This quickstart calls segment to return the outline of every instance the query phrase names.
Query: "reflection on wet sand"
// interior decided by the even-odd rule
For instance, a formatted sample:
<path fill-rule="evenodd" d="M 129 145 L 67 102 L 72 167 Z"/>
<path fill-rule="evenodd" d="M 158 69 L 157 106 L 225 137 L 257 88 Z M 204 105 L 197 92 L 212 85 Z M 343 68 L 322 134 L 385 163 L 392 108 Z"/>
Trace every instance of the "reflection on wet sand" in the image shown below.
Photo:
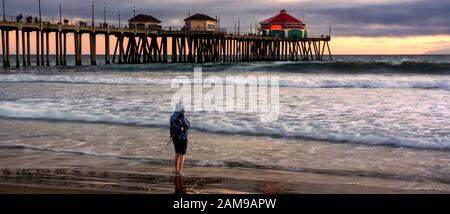
<path fill-rule="evenodd" d="M 265 183 L 264 181 L 263 193 L 266 194 L 279 194 L 280 192 L 280 188 L 279 190 L 278 183 L 276 182 L 270 181 L 266 181 Z"/>
<path fill-rule="evenodd" d="M 185 183 L 185 181 L 183 177 L 184 176 L 178 175 L 174 177 L 175 194 L 185 194 L 187 193 Z"/>

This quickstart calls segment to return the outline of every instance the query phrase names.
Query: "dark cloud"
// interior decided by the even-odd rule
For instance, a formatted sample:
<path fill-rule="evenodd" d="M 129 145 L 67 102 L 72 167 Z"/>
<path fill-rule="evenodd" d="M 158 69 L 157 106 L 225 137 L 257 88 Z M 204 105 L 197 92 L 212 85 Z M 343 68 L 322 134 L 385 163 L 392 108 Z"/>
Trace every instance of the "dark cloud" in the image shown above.
<path fill-rule="evenodd" d="M 395 3 L 372 5 L 363 5 L 358 7 L 315 9 L 308 11 L 317 21 L 321 16 L 323 20 L 333 21 L 333 25 L 337 26 L 336 33 L 342 35 L 377 36 L 391 36 L 422 35 L 448 34 L 447 30 L 450 25 L 450 20 L 448 17 L 450 13 L 450 1 L 446 0 L 428 0 L 424 1 L 418 1 L 403 3 Z M 313 21 L 319 24 L 321 22 Z"/>
<path fill-rule="evenodd" d="M 422 35 L 450 34 L 450 0 L 436 0 L 386 1 L 365 3 L 350 1 L 333 1 L 329 0 L 315 1 L 288 1 L 284 2 L 263 0 L 249 1 L 235 0 L 219 1 L 197 0 L 167 0 L 163 1 L 137 0 L 96 0 L 96 18 L 101 21 L 103 14 L 103 7 L 108 7 L 108 20 L 117 21 L 117 11 L 121 10 L 123 22 L 132 16 L 132 6 L 135 5 L 138 13 L 147 13 L 161 19 L 165 25 L 182 25 L 189 8 L 191 13 L 200 12 L 214 16 L 218 14 L 221 18 L 221 26 L 233 32 L 234 24 L 239 18 L 242 32 L 249 32 L 250 25 L 276 14 L 281 9 L 286 9 L 293 15 L 299 17 L 307 22 L 311 34 L 326 34 L 330 24 L 334 35 L 351 36 L 399 36 Z M 78 17 L 89 19 L 91 13 L 90 8 L 90 0 L 62 0 L 64 16 L 72 18 Z M 24 14 L 37 15 L 38 0 L 7 0 L 7 14 L 15 15 L 20 11 Z M 42 0 L 44 16 L 53 17 L 58 17 L 58 1 L 52 0 Z"/>

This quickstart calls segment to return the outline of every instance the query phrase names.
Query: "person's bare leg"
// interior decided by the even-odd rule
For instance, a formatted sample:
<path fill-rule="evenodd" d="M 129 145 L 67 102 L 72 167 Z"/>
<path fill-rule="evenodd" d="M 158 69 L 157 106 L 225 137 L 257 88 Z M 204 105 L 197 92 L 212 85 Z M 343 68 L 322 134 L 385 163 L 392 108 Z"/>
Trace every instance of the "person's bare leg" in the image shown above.
<path fill-rule="evenodd" d="M 180 167 L 179 165 L 180 172 L 179 170 L 180 174 L 183 174 L 184 164 L 185 159 L 185 155 L 180 155 Z"/>
<path fill-rule="evenodd" d="M 178 156 L 177 169 L 178 169 L 177 173 L 181 173 L 182 169 L 181 168 L 181 156 L 183 155 L 179 154 Z"/>
<path fill-rule="evenodd" d="M 175 157 L 175 172 L 178 173 L 179 171 L 179 154 L 176 154 Z"/>

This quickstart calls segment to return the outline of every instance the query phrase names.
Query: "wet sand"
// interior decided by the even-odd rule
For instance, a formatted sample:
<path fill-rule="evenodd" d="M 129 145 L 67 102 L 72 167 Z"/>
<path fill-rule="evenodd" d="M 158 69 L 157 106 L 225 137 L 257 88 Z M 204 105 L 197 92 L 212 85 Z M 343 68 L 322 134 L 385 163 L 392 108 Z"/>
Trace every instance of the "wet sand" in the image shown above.
<path fill-rule="evenodd" d="M 89 190 L 81 189 L 74 189 L 64 188 L 52 187 L 36 186 L 28 185 L 8 184 L 0 184 L 0 194 L 118 194 L 122 192 L 112 191 Z"/>
<path fill-rule="evenodd" d="M 153 171 L 140 173 L 121 171 L 102 171 L 78 169 L 20 169 L 16 170 L 10 169 L 2 169 L 0 180 L 0 194 L 116 194 L 120 193 L 145 194 L 171 194 L 175 193 L 198 194 L 245 194 L 249 193 L 276 194 L 292 193 L 297 194 L 413 194 L 449 193 L 441 191 L 409 189 L 401 189 L 382 187 L 367 186 L 355 184 L 332 184 L 322 183 L 320 178 L 317 182 L 309 178 L 316 176 L 305 173 L 293 173 L 274 171 L 257 171 L 239 168 L 231 169 L 208 169 L 199 167 L 189 168 L 184 176 L 174 176 L 168 168 L 156 166 Z M 338 177 L 321 176 L 323 180 L 330 179 L 343 179 Z M 267 179 L 269 173 L 271 178 Z M 310 180 L 309 182 L 302 180 Z"/>

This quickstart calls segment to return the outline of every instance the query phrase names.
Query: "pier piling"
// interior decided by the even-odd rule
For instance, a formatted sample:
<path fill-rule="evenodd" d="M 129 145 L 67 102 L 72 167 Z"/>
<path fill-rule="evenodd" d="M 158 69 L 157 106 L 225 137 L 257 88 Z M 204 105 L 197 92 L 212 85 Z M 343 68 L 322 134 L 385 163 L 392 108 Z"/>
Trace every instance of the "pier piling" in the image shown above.
<path fill-rule="evenodd" d="M 96 65 L 96 34 L 93 32 L 89 34 L 90 38 L 90 55 L 91 65 Z"/>
<path fill-rule="evenodd" d="M 109 50 L 110 46 L 110 41 L 109 43 L 110 36 L 108 32 L 106 35 L 105 33 L 105 64 L 110 64 L 109 58 L 110 48 Z"/>
<path fill-rule="evenodd" d="M 46 37 L 46 42 L 45 40 L 46 46 L 46 66 L 50 66 L 49 51 L 50 53 L 49 44 L 49 32 L 47 32 L 45 33 Z"/>
<path fill-rule="evenodd" d="M 36 45 L 36 65 L 39 66 L 40 66 L 40 45 L 39 41 L 40 41 L 39 35 L 40 35 L 39 31 L 36 31 L 36 43 L 35 41 Z"/>
<path fill-rule="evenodd" d="M 45 50 L 44 35 L 44 31 L 41 31 L 36 33 L 40 33 L 40 40 L 41 48 L 41 52 L 40 57 L 41 55 L 40 63 L 41 61 L 41 66 L 44 66 L 45 65 L 44 60 Z"/>
<path fill-rule="evenodd" d="M 21 33 L 22 37 L 21 35 L 22 39 L 22 64 L 25 68 L 27 66 L 26 59 L 26 39 L 25 35 L 26 35 L 24 30 L 22 28 L 21 32 L 23 33 Z"/>
<path fill-rule="evenodd" d="M 18 28 L 15 32 L 17 33 L 15 33 L 16 51 L 16 66 L 17 68 L 20 67 L 20 62 L 19 57 L 20 55 L 19 50 L 20 52 L 19 42 L 20 44 L 19 35 L 19 30 Z"/>
<path fill-rule="evenodd" d="M 30 49 L 31 51 L 30 46 L 30 33 L 28 30 L 26 33 L 26 38 L 27 54 L 27 66 L 31 66 L 31 56 Z"/>
<path fill-rule="evenodd" d="M 67 33 L 63 33 L 63 40 L 64 38 L 63 47 L 63 54 L 62 52 L 63 58 L 63 65 L 66 66 L 67 64 Z"/>
<path fill-rule="evenodd" d="M 82 34 L 77 32 L 76 34 L 75 32 L 75 45 L 76 61 L 76 65 L 82 65 Z"/>
<path fill-rule="evenodd" d="M 58 32 L 59 40 L 59 59 L 60 65 L 64 65 L 63 58 L 63 34 L 62 32 Z"/>
<path fill-rule="evenodd" d="M 59 66 L 60 64 L 60 48 L 59 44 L 60 46 L 59 39 L 60 41 L 60 36 L 59 32 L 55 32 L 55 51 L 56 65 Z"/>
<path fill-rule="evenodd" d="M 5 32 L 6 38 L 5 43 L 7 44 L 5 45 L 6 47 L 5 53 L 6 57 L 6 67 L 9 67 L 10 66 L 9 57 L 9 31 L 7 31 Z"/>

